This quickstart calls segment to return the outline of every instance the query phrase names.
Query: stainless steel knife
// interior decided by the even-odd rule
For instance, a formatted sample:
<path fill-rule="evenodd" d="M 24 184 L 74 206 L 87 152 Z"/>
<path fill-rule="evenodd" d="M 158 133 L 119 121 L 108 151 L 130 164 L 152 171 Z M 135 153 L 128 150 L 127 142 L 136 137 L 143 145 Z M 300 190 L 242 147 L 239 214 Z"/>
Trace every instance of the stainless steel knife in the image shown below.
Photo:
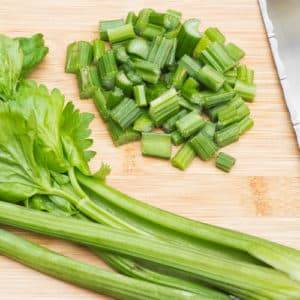
<path fill-rule="evenodd" d="M 284 94 L 287 105 L 290 115 L 292 123 L 296 133 L 298 144 L 300 147 L 300 0 L 259 0 L 259 3 L 266 30 L 271 47 L 278 74 Z"/>

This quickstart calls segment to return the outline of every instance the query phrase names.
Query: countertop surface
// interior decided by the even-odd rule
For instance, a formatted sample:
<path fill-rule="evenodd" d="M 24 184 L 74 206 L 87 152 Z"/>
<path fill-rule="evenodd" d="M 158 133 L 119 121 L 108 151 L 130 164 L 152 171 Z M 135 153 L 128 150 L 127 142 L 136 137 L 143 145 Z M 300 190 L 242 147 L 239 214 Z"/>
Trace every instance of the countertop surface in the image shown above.
<path fill-rule="evenodd" d="M 182 11 L 184 19 L 195 17 L 202 20 L 201 28 L 208 26 L 217 26 L 226 36 L 228 40 L 237 44 L 247 52 L 244 62 L 256 71 L 257 94 L 256 101 L 250 105 L 255 124 L 254 128 L 241 138 L 239 142 L 227 147 L 226 151 L 237 158 L 236 166 L 230 174 L 224 174 L 213 166 L 213 162 L 204 163 L 197 158 L 186 172 L 182 172 L 172 167 L 169 162 L 157 159 L 141 157 L 139 142 L 115 148 L 103 123 L 97 115 L 92 124 L 94 147 L 98 154 L 91 164 L 95 170 L 102 160 L 110 164 L 112 168 L 112 173 L 108 180 L 110 184 L 129 194 L 161 208 L 195 219 L 247 232 L 295 247 L 300 248 L 300 158 L 294 134 L 278 80 L 256 0 L 230 0 L 138 1 L 130 0 L 118 1 L 96 0 L 29 0 L 25 2 L 18 0 L 2 0 L 0 7 L 0 32 L 12 36 L 24 36 L 39 32 L 43 33 L 50 51 L 45 60 L 30 77 L 52 88 L 57 87 L 83 111 L 97 112 L 91 100 L 79 100 L 75 77 L 71 74 L 64 74 L 65 49 L 68 44 L 76 40 L 91 40 L 97 37 L 98 20 L 126 17 L 128 11 L 132 10 L 137 11 L 145 7 L 151 7 L 161 11 L 171 8 Z M 90 300 L 107 298 L 48 277 L 1 256 L 0 259 L 0 300 L 77 300 L 81 299 Z M 65 242 L 17 230 L 18 233 L 59 252 L 92 264 L 102 265 L 97 258 L 84 248 Z"/>

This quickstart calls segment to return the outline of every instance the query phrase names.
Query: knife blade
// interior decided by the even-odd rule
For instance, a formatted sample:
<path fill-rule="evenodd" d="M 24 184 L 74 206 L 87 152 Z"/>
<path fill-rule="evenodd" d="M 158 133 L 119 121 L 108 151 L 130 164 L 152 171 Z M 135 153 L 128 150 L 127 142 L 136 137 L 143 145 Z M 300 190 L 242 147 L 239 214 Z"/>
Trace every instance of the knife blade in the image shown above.
<path fill-rule="evenodd" d="M 298 144 L 300 147 L 300 29 L 299 25 L 300 17 L 300 0 L 258 0 L 262 16 L 271 48 L 278 75 L 282 88 L 286 102 L 289 111 L 292 124 L 296 133 Z"/>

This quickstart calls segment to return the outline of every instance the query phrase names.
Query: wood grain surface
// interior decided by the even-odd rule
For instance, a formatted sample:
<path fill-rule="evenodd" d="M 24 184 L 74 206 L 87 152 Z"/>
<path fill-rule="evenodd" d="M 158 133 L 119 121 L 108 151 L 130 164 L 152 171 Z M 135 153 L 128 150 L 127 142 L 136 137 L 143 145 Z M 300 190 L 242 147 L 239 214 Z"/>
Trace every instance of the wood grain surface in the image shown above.
<path fill-rule="evenodd" d="M 129 10 L 138 10 L 145 7 L 152 7 L 159 10 L 172 8 L 182 11 L 184 18 L 196 17 L 202 19 L 202 28 L 211 25 L 219 27 L 230 41 L 237 43 L 246 51 L 247 55 L 244 61 L 256 71 L 257 95 L 256 102 L 250 105 L 255 124 L 254 128 L 237 143 L 229 147 L 225 150 L 237 158 L 237 163 L 233 171 L 229 175 L 221 173 L 211 162 L 205 163 L 197 159 L 185 173 L 172 168 L 169 162 L 140 156 L 140 143 L 134 143 L 118 148 L 114 148 L 103 123 L 97 115 L 92 124 L 94 148 L 99 153 L 91 165 L 95 169 L 103 159 L 113 167 L 109 183 L 127 193 L 154 205 L 188 217 L 223 226 L 240 230 L 292 246 L 300 248 L 300 159 L 299 152 L 274 67 L 256 0 L 200 0 L 165 1 L 157 0 L 142 1 L 126 0 L 121 1 L 107 0 L 0 0 L 0 29 L 2 33 L 12 36 L 30 35 L 37 32 L 42 32 L 50 49 L 49 54 L 41 66 L 32 74 L 32 78 L 52 88 L 57 87 L 82 110 L 95 112 L 95 108 L 90 100 L 80 101 L 74 76 L 64 73 L 65 51 L 67 44 L 75 40 L 90 40 L 97 37 L 97 25 L 99 20 L 125 17 Z M 4 257 L 0 257 L 0 300 L 90 300 L 107 298 L 42 275 Z M 22 235 L 69 256 L 94 264 L 100 265 L 99 260 L 82 247 L 61 241 L 18 231 Z"/>

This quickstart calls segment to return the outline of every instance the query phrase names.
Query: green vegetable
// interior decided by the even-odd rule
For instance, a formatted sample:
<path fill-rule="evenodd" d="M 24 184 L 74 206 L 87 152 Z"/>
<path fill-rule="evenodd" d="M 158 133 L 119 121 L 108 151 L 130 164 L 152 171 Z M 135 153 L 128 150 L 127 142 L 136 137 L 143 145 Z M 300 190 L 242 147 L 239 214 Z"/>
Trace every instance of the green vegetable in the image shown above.
<path fill-rule="evenodd" d="M 165 132 L 168 133 L 169 133 L 175 130 L 176 128 L 176 122 L 189 113 L 188 112 L 186 109 L 184 109 L 180 110 L 180 111 L 165 122 L 162 127 Z"/>
<path fill-rule="evenodd" d="M 134 27 L 136 34 L 140 35 L 147 25 L 148 25 L 149 21 L 149 17 L 151 13 L 153 10 L 149 8 L 144 8 L 146 9 L 141 10 L 138 15 L 137 19 L 135 23 L 135 27 Z"/>
<path fill-rule="evenodd" d="M 108 39 L 112 44 L 115 43 L 121 42 L 130 39 L 135 38 L 135 33 L 132 24 L 127 24 L 113 28 L 111 28 L 107 29 L 107 33 Z"/>
<path fill-rule="evenodd" d="M 127 50 L 129 54 L 134 55 L 138 57 L 143 59 L 147 59 L 149 51 L 149 47 L 147 41 L 141 38 L 136 38 L 129 41 L 129 42 L 127 46 Z"/>
<path fill-rule="evenodd" d="M 143 29 L 141 33 L 141 35 L 142 37 L 151 41 L 156 37 L 159 36 L 163 35 L 165 32 L 165 28 L 162 27 L 157 25 L 151 24 L 148 23 Z"/>
<path fill-rule="evenodd" d="M 247 84 L 253 84 L 254 78 L 254 71 L 250 69 L 245 65 L 239 65 L 237 68 L 237 79 Z"/>
<path fill-rule="evenodd" d="M 144 81 L 154 84 L 156 84 L 158 81 L 161 73 L 159 67 L 155 64 L 148 61 L 143 60 L 139 59 L 136 59 L 133 63 L 133 65 L 136 70 L 137 74 L 141 76 Z"/>
<path fill-rule="evenodd" d="M 149 114 L 142 114 L 139 118 L 135 120 L 134 124 L 133 129 L 139 132 L 151 132 L 154 128 L 154 123 L 152 119 L 147 115 Z"/>
<path fill-rule="evenodd" d="M 172 30 L 177 27 L 180 21 L 180 16 L 171 12 L 161 13 L 159 13 L 152 11 L 149 16 L 149 22 L 151 23 L 165 27 L 165 29 L 170 30 Z"/>
<path fill-rule="evenodd" d="M 207 49 L 207 48 L 211 43 L 211 41 L 209 37 L 205 34 L 203 34 L 200 39 L 195 48 L 193 53 L 193 57 L 196 59 L 198 59 L 200 58 L 203 51 Z"/>
<path fill-rule="evenodd" d="M 128 78 L 124 72 L 125 71 L 119 71 L 116 75 L 116 80 L 115 78 L 116 86 L 118 87 L 123 91 L 125 95 L 130 96 L 132 95 L 133 89 L 133 84 Z"/>
<path fill-rule="evenodd" d="M 143 85 L 138 85 L 133 87 L 133 91 L 136 104 L 141 107 L 143 106 L 147 106 L 148 103 L 147 102 L 145 91 L 145 86 Z"/>
<path fill-rule="evenodd" d="M 109 110 L 113 109 L 116 106 L 121 102 L 124 97 L 124 93 L 123 92 L 120 88 L 116 87 L 115 86 L 114 90 L 108 92 L 107 97 L 106 105 Z"/>
<path fill-rule="evenodd" d="M 234 165 L 236 161 L 235 158 L 225 153 L 221 152 L 220 152 L 217 157 L 216 160 L 216 167 L 224 171 L 225 172 L 230 172 L 230 171 Z"/>
<path fill-rule="evenodd" d="M 252 102 L 255 96 L 256 92 L 256 86 L 253 84 L 248 84 L 243 82 L 239 80 L 237 80 L 234 87 L 235 92 L 239 95 L 246 101 Z"/>
<path fill-rule="evenodd" d="M 181 64 L 179 64 L 176 69 L 176 70 L 172 79 L 172 83 L 175 88 L 180 90 L 187 76 L 187 69 Z"/>
<path fill-rule="evenodd" d="M 133 11 L 129 11 L 131 12 L 128 12 L 125 23 L 128 24 L 132 24 L 134 25 L 136 23 L 137 17 Z"/>
<path fill-rule="evenodd" d="M 216 129 L 216 124 L 209 121 L 207 121 L 204 126 L 201 130 L 201 134 L 211 139 L 215 138 L 214 137 L 214 136 Z"/>
<path fill-rule="evenodd" d="M 117 20 L 112 20 L 100 21 L 99 23 L 100 39 L 104 41 L 108 41 L 108 35 L 107 30 L 117 28 L 124 25 L 124 23 L 123 19 L 115 19 Z"/>
<path fill-rule="evenodd" d="M 65 71 L 67 73 L 75 73 L 75 74 L 83 67 L 85 67 L 91 64 L 93 57 L 93 49 L 91 44 L 87 42 L 83 41 L 78 41 L 80 42 L 75 42 L 69 45 L 67 49 L 67 54 L 66 58 Z"/>
<path fill-rule="evenodd" d="M 99 58 L 98 63 L 98 70 L 99 72 L 101 85 L 106 89 L 111 90 L 114 88 L 115 84 L 115 78 L 118 71 L 117 66 L 115 59 L 114 54 L 112 50 L 108 50 Z"/>
<path fill-rule="evenodd" d="M 79 85 L 80 97 L 82 99 L 86 99 L 91 97 L 96 89 L 100 87 L 100 84 L 98 76 L 98 72 L 96 66 L 92 65 L 91 66 L 81 67 L 77 75 L 78 85 Z"/>
<path fill-rule="evenodd" d="M 125 98 L 122 102 L 115 107 L 111 112 L 111 116 L 114 121 L 122 128 L 125 129 L 132 125 L 136 119 L 140 116 L 141 116 L 142 112 L 133 100 L 128 98 Z"/>
<path fill-rule="evenodd" d="M 107 102 L 105 97 L 101 89 L 99 88 L 95 90 L 92 97 L 99 113 L 103 120 L 106 121 L 109 119 L 110 115 L 110 113 L 107 107 Z"/>
<path fill-rule="evenodd" d="M 191 163 L 195 157 L 196 155 L 196 154 L 193 149 L 189 144 L 190 143 L 186 143 L 179 149 L 175 155 L 171 160 L 172 165 L 177 168 L 181 170 L 185 170 Z"/>
<path fill-rule="evenodd" d="M 203 119 L 197 112 L 193 111 L 183 117 L 176 122 L 176 126 L 178 130 L 182 135 L 185 139 L 186 138 L 196 133 L 205 125 L 205 121 Z"/>
<path fill-rule="evenodd" d="M 228 102 L 235 96 L 235 92 L 222 92 L 224 93 L 219 93 L 208 96 L 205 98 L 205 102 L 204 104 L 207 109 L 210 109 L 221 104 L 227 103 Z"/>
<path fill-rule="evenodd" d="M 105 46 L 105 42 L 99 39 L 94 39 L 92 43 L 93 49 L 93 59 L 94 63 L 97 63 L 99 59 L 105 52 L 106 51 Z"/>
<path fill-rule="evenodd" d="M 218 91 L 223 85 L 225 80 L 224 76 L 220 73 L 218 72 L 210 66 L 209 65 L 205 65 L 204 67 L 197 71 L 197 73 L 195 75 L 196 79 L 200 82 L 206 86 L 210 89 L 214 91 Z"/>
<path fill-rule="evenodd" d="M 223 147 L 227 145 L 237 141 L 239 139 L 240 133 L 239 127 L 237 123 L 235 123 L 222 129 L 217 131 L 215 134 L 215 141 L 219 147 Z"/>
<path fill-rule="evenodd" d="M 166 134 L 158 133 L 143 133 L 142 136 L 141 144 L 142 150 L 142 154 L 146 156 L 150 156 L 168 159 L 171 157 L 171 139 L 170 135 Z"/>
<path fill-rule="evenodd" d="M 204 33 L 212 42 L 216 42 L 223 43 L 225 42 L 225 37 L 220 31 L 217 27 L 210 27 L 206 29 Z"/>
<path fill-rule="evenodd" d="M 129 63 L 130 58 L 126 51 L 126 48 L 123 46 L 121 46 L 119 47 L 115 49 L 114 48 L 115 57 L 117 61 L 117 62 L 124 63 L 124 64 Z"/>
<path fill-rule="evenodd" d="M 177 131 L 173 131 L 171 134 L 171 140 L 173 144 L 174 145 L 176 146 L 182 144 L 185 140 L 185 139 L 181 134 L 180 132 L 176 130 Z"/>
<path fill-rule="evenodd" d="M 228 53 L 231 57 L 233 60 L 238 61 L 242 59 L 245 55 L 245 52 L 235 44 L 233 43 L 228 43 L 225 47 Z"/>
<path fill-rule="evenodd" d="M 191 139 L 189 143 L 195 152 L 202 160 L 206 161 L 212 158 L 216 153 L 218 149 L 217 145 L 216 145 L 212 139 L 201 133 Z"/>

